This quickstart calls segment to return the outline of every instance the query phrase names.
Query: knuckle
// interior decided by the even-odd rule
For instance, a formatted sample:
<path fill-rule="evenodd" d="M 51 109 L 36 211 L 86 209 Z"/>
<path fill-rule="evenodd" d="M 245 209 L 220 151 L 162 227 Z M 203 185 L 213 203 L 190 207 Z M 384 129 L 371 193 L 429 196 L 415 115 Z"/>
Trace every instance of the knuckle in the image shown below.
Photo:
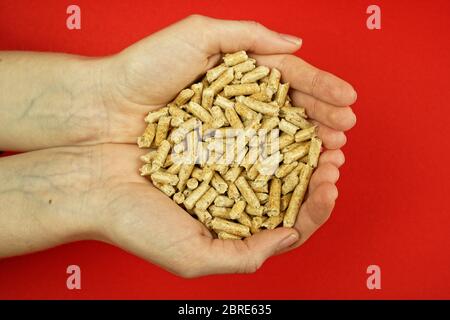
<path fill-rule="evenodd" d="M 186 22 L 187 21 L 195 25 L 201 25 L 205 24 L 208 18 L 205 16 L 198 14 L 191 14 L 186 18 Z"/>
<path fill-rule="evenodd" d="M 327 222 L 331 215 L 331 209 L 329 209 L 329 210 L 317 212 L 311 215 L 310 218 L 311 222 L 315 225 L 315 228 L 318 228 L 325 224 Z M 323 203 L 319 206 L 323 207 Z"/>
<path fill-rule="evenodd" d="M 337 128 L 341 130 L 346 130 L 350 129 L 354 126 L 356 122 L 356 118 L 354 114 L 350 108 L 348 107 L 342 108 L 344 107 L 338 107 L 340 108 L 335 108 L 328 114 L 330 123 Z"/>
<path fill-rule="evenodd" d="M 328 113 L 328 117 L 329 121 L 333 124 L 339 123 L 339 117 L 338 110 L 334 109 L 335 110 L 330 110 L 332 111 Z"/>
<path fill-rule="evenodd" d="M 250 256 L 246 258 L 241 270 L 240 269 L 240 273 L 242 273 L 249 274 L 254 273 L 261 267 L 262 263 L 263 262 L 260 262 L 252 256 Z"/>
<path fill-rule="evenodd" d="M 289 71 L 289 65 L 292 65 L 292 56 L 287 54 L 284 54 L 280 56 L 278 64 L 278 68 L 280 69 L 281 73 L 285 73 Z"/>
<path fill-rule="evenodd" d="M 311 82 L 311 87 L 310 94 L 314 96 L 318 87 L 319 87 L 322 80 L 322 78 L 324 74 L 322 70 L 318 69 L 316 69 L 313 75 Z"/>
<path fill-rule="evenodd" d="M 327 148 L 332 149 L 338 149 L 343 147 L 346 143 L 346 137 L 344 136 L 340 133 L 334 133 L 327 138 Z"/>
<path fill-rule="evenodd" d="M 340 176 L 340 174 L 339 170 L 336 166 L 332 165 L 332 176 L 333 180 L 331 181 L 337 182 Z"/>
<path fill-rule="evenodd" d="M 199 277 L 201 274 L 198 269 L 193 268 L 189 268 L 183 267 L 181 268 L 177 268 L 174 270 L 174 274 L 176 274 L 176 275 L 186 279 L 191 279 Z"/>
<path fill-rule="evenodd" d="M 323 185 L 323 188 L 326 184 L 327 192 L 323 192 L 318 198 L 317 200 L 322 204 L 324 204 L 328 205 L 333 204 L 337 196 L 336 195 L 338 191 L 338 190 L 335 184 L 331 182 L 329 182 Z M 320 216 L 320 215 L 316 218 L 318 218 L 316 222 L 321 223 L 325 222 L 327 218 L 328 219 L 329 214 L 331 214 L 331 210 L 326 211 L 328 214 L 323 215 L 325 216 Z"/>
<path fill-rule="evenodd" d="M 334 188 L 334 201 L 336 201 L 336 199 L 337 199 L 339 195 L 339 191 L 337 187 L 335 185 Z M 332 212 L 330 210 L 330 215 L 329 213 L 328 218 L 330 217 Z"/>
<path fill-rule="evenodd" d="M 316 225 L 321 226 L 324 224 L 330 219 L 332 211 L 330 211 L 332 210 L 328 211 L 323 215 L 321 216 L 315 221 Z"/>
<path fill-rule="evenodd" d="M 255 21 L 249 20 L 245 21 L 242 22 L 246 25 L 247 38 L 247 42 L 246 44 L 242 44 L 243 47 L 247 47 L 250 50 L 254 50 L 255 47 L 258 40 L 258 31 L 261 27 L 261 24 Z"/>
<path fill-rule="evenodd" d="M 207 254 L 207 252 L 203 250 L 192 250 L 192 248 L 201 248 L 204 244 L 203 240 L 199 237 L 195 237 L 188 240 L 190 241 L 183 243 L 187 246 L 180 247 L 180 251 L 184 253 L 176 259 L 171 261 L 172 263 L 170 264 L 174 273 L 179 276 L 183 278 L 190 279 L 199 277 L 209 273 L 211 269 L 209 265 L 211 260 Z"/>
<path fill-rule="evenodd" d="M 250 51 L 252 51 L 256 50 L 257 44 L 260 37 L 261 31 L 262 31 L 266 28 L 260 23 L 256 21 L 252 20 L 241 20 L 240 22 L 242 23 L 245 30 L 246 36 L 246 41 L 240 45 L 240 47 L 245 48 Z"/>
<path fill-rule="evenodd" d="M 291 248 L 293 250 L 297 249 L 298 248 L 302 245 L 303 241 L 301 240 L 303 240 L 300 236 L 300 240 L 295 243 Z"/>
<path fill-rule="evenodd" d="M 252 20 L 243 20 L 242 22 L 247 24 L 251 29 L 258 29 L 262 27 L 262 26 L 259 22 Z"/>
<path fill-rule="evenodd" d="M 311 118 L 316 119 L 317 119 L 317 115 L 318 103 L 319 103 L 318 99 L 313 98 L 312 107 L 310 109 L 310 114 Z"/>
<path fill-rule="evenodd" d="M 333 184 L 337 182 L 339 178 L 339 173 L 340 175 L 338 168 L 334 165 L 328 162 L 326 162 L 321 165 L 322 166 L 316 170 L 317 174 L 313 175 L 311 179 L 311 183 L 316 186 L 320 185 L 324 182 L 328 182 Z M 324 198 L 320 198 L 318 201 L 323 202 Z M 326 197 L 326 193 L 322 194 L 320 194 L 324 197 Z"/>
<path fill-rule="evenodd" d="M 196 259 L 197 261 L 195 264 L 191 265 L 182 264 L 175 266 L 173 272 L 178 276 L 186 279 L 190 279 L 197 278 L 205 274 L 206 274 L 203 267 L 202 268 L 201 262 Z"/>
<path fill-rule="evenodd" d="M 241 251 L 242 257 L 241 255 L 240 261 L 238 273 L 243 273 L 248 274 L 255 273 L 262 265 L 264 261 L 264 259 L 263 259 L 257 255 L 251 250 L 248 244 L 249 243 L 244 242 L 246 246 L 245 245 L 245 249 Z"/>
<path fill-rule="evenodd" d="M 198 14 L 192 14 L 190 15 L 185 19 L 193 21 L 203 20 L 205 17 L 205 16 Z"/>

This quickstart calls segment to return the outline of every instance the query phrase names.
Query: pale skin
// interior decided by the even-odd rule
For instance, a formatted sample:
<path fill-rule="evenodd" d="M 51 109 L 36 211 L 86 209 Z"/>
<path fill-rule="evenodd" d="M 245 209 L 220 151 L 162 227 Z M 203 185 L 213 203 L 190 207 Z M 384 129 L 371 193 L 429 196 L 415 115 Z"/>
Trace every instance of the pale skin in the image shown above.
<path fill-rule="evenodd" d="M 300 48 L 301 40 L 291 36 L 281 35 L 254 22 L 218 20 L 200 16 L 191 16 L 136 43 L 116 55 L 95 59 L 69 55 L 14 52 L 0 52 L 0 149 L 30 151 L 22 154 L 0 159 L 0 257 L 8 257 L 41 250 L 76 240 L 93 239 L 114 244 L 183 277 L 195 277 L 210 274 L 255 272 L 269 256 L 290 250 L 304 243 L 331 215 L 338 193 L 335 184 L 339 177 L 339 168 L 344 162 L 344 155 L 340 149 L 346 142 L 345 131 L 354 126 L 356 119 L 350 107 L 356 100 L 356 93 L 351 85 L 327 72 L 317 69 L 292 54 Z M 157 109 L 172 100 L 176 94 L 219 61 L 221 52 L 232 52 L 246 49 L 260 64 L 278 68 L 282 72 L 284 82 L 291 82 L 293 104 L 305 107 L 309 116 L 319 125 L 319 134 L 326 148 L 312 177 L 306 201 L 301 208 L 295 228 L 279 228 L 257 234 L 243 241 L 213 239 L 209 231 L 138 174 L 139 156 L 144 153 L 134 143 L 145 127 L 143 120 L 148 111 Z"/>

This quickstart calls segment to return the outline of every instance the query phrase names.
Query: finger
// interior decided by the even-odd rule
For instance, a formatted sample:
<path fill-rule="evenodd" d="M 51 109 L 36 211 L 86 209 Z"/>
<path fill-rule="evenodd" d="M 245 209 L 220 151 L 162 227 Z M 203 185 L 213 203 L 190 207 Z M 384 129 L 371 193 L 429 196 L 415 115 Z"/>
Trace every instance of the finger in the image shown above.
<path fill-rule="evenodd" d="M 314 191 L 309 196 L 301 208 L 296 222 L 295 227 L 300 232 L 300 241 L 295 245 L 301 245 L 322 225 L 327 221 L 330 216 L 335 204 L 335 201 L 338 195 L 338 191 L 335 185 L 329 182 L 324 182 L 316 187 Z"/>
<path fill-rule="evenodd" d="M 337 150 L 329 150 L 325 151 L 320 155 L 319 162 L 319 167 L 326 163 L 330 163 L 337 167 L 338 168 L 342 166 L 345 162 L 345 157 L 343 152 L 339 149 Z"/>
<path fill-rule="evenodd" d="M 193 46 L 198 47 L 204 52 L 211 55 L 221 52 L 227 53 L 242 50 L 263 54 L 286 53 L 290 53 L 294 52 L 300 48 L 302 42 L 300 38 L 275 32 L 254 21 L 240 21 L 216 19 L 198 15 L 193 15 L 180 22 L 180 24 L 187 27 L 186 38 Z"/>
<path fill-rule="evenodd" d="M 293 90 L 291 93 L 294 105 L 304 107 L 308 116 L 309 117 L 318 121 L 336 130 L 340 130 L 345 131 L 351 129 L 356 123 L 356 116 L 350 107 L 338 107 L 324 102 L 308 94 L 306 94 L 297 90 Z"/>
<path fill-rule="evenodd" d="M 279 69 L 282 75 L 284 82 L 289 82 L 291 87 L 310 95 L 318 99 L 331 104 L 339 106 L 347 106 L 353 104 L 356 100 L 357 96 L 356 92 L 350 84 L 328 72 L 319 69 L 309 64 L 303 60 L 295 56 L 286 54 L 279 54 L 277 55 L 251 55 L 256 59 L 259 64 Z"/>
<path fill-rule="evenodd" d="M 299 236 L 296 230 L 292 228 L 279 228 L 272 230 L 267 230 L 263 231 L 243 240 L 230 240 L 210 239 L 204 238 L 205 244 L 205 257 L 207 257 L 204 269 L 201 273 L 206 274 L 231 273 L 252 273 L 259 269 L 266 259 L 291 246 L 299 240 Z"/>
<path fill-rule="evenodd" d="M 312 194 L 319 185 L 325 182 L 329 183 L 334 184 L 338 181 L 339 177 L 339 172 L 338 168 L 334 165 L 330 163 L 324 163 L 320 165 L 319 165 L 317 169 L 312 175 L 309 187 L 309 194 Z"/>
<path fill-rule="evenodd" d="M 338 149 L 342 147 L 346 144 L 347 140 L 346 136 L 344 132 L 332 129 L 316 121 L 312 121 L 313 123 L 317 125 L 317 133 L 318 137 L 322 140 L 323 143 L 325 148 L 330 149 Z"/>

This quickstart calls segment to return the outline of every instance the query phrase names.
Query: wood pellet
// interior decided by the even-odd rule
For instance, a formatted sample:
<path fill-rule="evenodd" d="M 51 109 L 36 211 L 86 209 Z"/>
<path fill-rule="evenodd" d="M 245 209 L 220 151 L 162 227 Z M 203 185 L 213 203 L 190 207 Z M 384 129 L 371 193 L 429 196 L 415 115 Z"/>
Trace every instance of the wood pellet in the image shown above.
<path fill-rule="evenodd" d="M 279 70 L 259 65 L 244 51 L 224 55 L 222 63 L 208 71 L 202 80 L 184 89 L 166 106 L 145 116 L 146 129 L 137 140 L 138 147 L 148 150 L 139 158 L 143 163 L 139 174 L 151 181 L 153 185 L 206 226 L 217 238 L 227 240 L 239 240 L 266 229 L 273 229 L 280 226 L 293 228 L 305 197 L 312 173 L 317 166 L 323 142 L 316 135 L 316 127 L 308 119 L 304 108 L 294 106 L 289 96 L 290 83 L 282 83 L 282 76 Z"/>

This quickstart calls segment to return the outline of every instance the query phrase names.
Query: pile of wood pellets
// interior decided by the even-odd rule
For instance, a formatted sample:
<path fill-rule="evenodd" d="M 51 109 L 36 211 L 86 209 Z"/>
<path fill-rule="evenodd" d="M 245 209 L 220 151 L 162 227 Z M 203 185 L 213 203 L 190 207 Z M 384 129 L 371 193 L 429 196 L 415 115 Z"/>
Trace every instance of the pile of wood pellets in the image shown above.
<path fill-rule="evenodd" d="M 138 137 L 137 143 L 140 148 L 149 148 L 148 152 L 140 157 L 144 164 L 140 169 L 140 174 L 150 180 L 156 187 L 204 225 L 220 239 L 241 239 L 266 229 L 273 229 L 278 226 L 293 227 L 306 193 L 312 172 L 318 163 L 322 142 L 316 135 L 316 126 L 307 120 L 305 109 L 293 105 L 288 93 L 290 83 L 282 83 L 280 70 L 256 65 L 256 60 L 249 58 L 245 50 L 225 55 L 221 64 L 208 71 L 202 80 L 181 91 L 175 99 L 159 110 L 150 112 L 145 119 L 147 126 L 142 136 Z"/>

